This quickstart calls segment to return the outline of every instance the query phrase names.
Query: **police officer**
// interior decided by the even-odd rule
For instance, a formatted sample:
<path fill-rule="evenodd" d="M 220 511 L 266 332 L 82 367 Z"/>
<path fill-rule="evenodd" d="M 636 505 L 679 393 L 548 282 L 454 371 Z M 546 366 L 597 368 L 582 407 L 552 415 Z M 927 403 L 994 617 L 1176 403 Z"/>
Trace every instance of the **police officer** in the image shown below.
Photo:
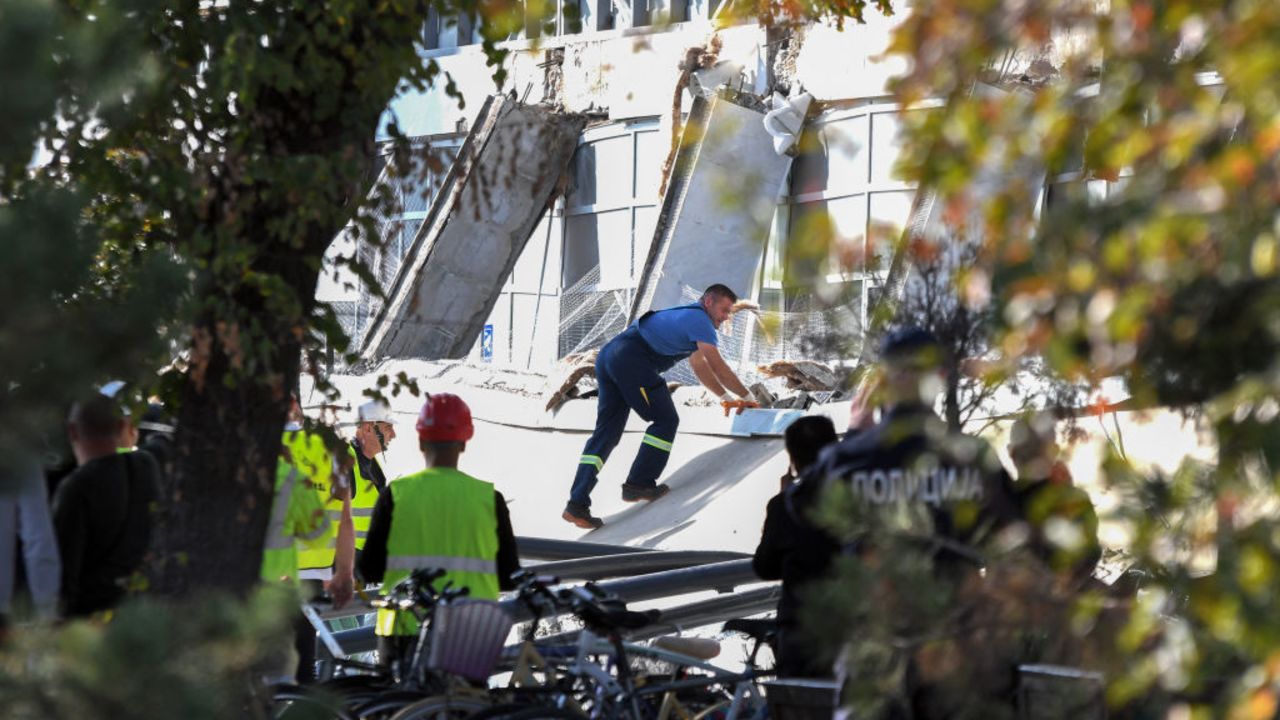
<path fill-rule="evenodd" d="M 699 381 L 720 398 L 725 406 L 756 407 L 752 395 L 717 351 L 717 329 L 729 316 L 738 297 L 724 284 L 708 286 L 697 303 L 650 312 L 606 344 L 599 353 L 595 367 L 599 389 L 596 425 L 580 459 L 563 519 L 587 530 L 602 527 L 604 522 L 590 513 L 590 494 L 607 459 L 620 440 L 631 410 L 650 423 L 621 492 L 626 502 L 653 501 L 665 495 L 670 488 L 656 483 L 668 460 L 680 419 L 662 374 L 686 357 Z M 744 399 L 735 401 L 725 388 Z"/>
<path fill-rule="evenodd" d="M 468 587 L 470 598 L 497 599 L 500 590 L 515 589 L 510 575 L 519 569 L 517 549 L 505 500 L 492 484 L 458 471 L 458 458 L 475 433 L 470 410 L 460 397 L 446 393 L 430 394 L 415 424 L 427 469 L 392 481 L 377 499 L 359 566 L 362 578 L 389 588 L 419 568 L 436 568 L 446 571 L 437 586 L 451 581 L 457 587 Z M 417 632 L 417 623 L 411 614 L 379 609 L 375 631 L 379 638 L 379 657 L 384 664 L 401 653 Z"/>
<path fill-rule="evenodd" d="M 848 436 L 827 448 L 786 496 L 787 509 L 804 533 L 784 580 L 782 613 L 798 617 L 801 600 L 794 594 L 794 587 L 826 576 L 836 555 L 851 555 L 878 563 L 898 563 L 878 542 L 887 539 L 906 542 L 930 559 L 937 574 L 955 581 L 978 572 L 982 557 L 977 549 L 1017 519 L 1017 504 L 1011 481 L 993 449 L 982 439 L 951 432 L 931 409 L 942 387 L 943 349 L 930 332 L 911 327 L 888 332 L 882 343 L 873 392 L 858 394 Z M 833 486 L 840 486 L 853 506 L 838 532 L 814 518 L 818 505 L 833 498 Z M 779 640 L 784 652 L 801 648 L 811 659 L 823 648 L 816 636 L 802 630 Z M 877 423 L 872 414 L 877 411 L 883 414 Z"/>

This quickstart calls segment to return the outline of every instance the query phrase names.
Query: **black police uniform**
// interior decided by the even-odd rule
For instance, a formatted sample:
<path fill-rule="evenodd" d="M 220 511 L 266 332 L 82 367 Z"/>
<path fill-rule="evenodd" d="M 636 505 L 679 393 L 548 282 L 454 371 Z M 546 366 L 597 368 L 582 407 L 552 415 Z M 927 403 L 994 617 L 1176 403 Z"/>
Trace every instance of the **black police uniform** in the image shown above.
<path fill-rule="evenodd" d="M 808 647 L 797 636 L 802 587 L 826 576 L 835 556 L 865 551 L 872 528 L 842 543 L 810 519 L 830 482 L 843 482 L 874 516 L 876 509 L 897 512 L 905 502 L 927 521 L 928 534 L 921 538 L 922 545 L 934 553 L 936 568 L 976 568 L 968 548 L 980 545 L 993 531 L 1018 520 L 1018 505 L 1011 481 L 989 444 L 980 439 L 947 431 L 944 423 L 924 405 L 898 405 L 879 424 L 827 447 L 795 486 L 788 490 L 783 499 L 787 507 L 787 520 L 765 530 L 754 564 L 757 570 L 784 580 L 779 607 L 779 669 L 780 673 L 819 676 L 831 674 L 826 660 L 815 664 L 816 648 Z"/>

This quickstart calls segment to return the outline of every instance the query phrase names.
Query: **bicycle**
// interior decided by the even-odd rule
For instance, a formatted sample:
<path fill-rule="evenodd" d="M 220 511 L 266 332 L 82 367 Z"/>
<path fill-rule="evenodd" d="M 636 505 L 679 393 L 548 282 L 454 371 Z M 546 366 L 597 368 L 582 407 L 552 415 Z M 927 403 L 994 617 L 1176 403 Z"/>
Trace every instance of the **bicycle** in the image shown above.
<path fill-rule="evenodd" d="M 449 584 L 437 591 L 433 583 L 446 573 L 437 569 L 419 569 L 391 589 L 385 597 L 371 601 L 372 607 L 413 613 L 419 624 L 419 632 L 412 642 L 406 643 L 399 654 L 375 666 L 346 658 L 326 631 L 319 634 L 328 645 L 340 675 L 313 686 L 303 687 L 293 685 L 277 686 L 272 695 L 272 717 L 286 719 L 304 707 L 313 713 L 320 711 L 338 720 L 384 720 L 411 703 L 452 690 L 453 680 L 442 674 L 428 671 L 423 660 L 431 619 L 438 609 L 456 602 L 469 594 L 466 588 L 455 589 Z M 313 608 L 304 605 L 304 610 L 319 628 L 323 626 Z"/>
<path fill-rule="evenodd" d="M 519 665 L 534 660 L 546 676 L 543 685 L 517 688 L 524 702 L 498 704 L 473 719 L 531 720 L 545 718 L 659 720 L 694 720 L 722 713 L 725 720 L 763 717 L 766 708 L 756 682 L 763 674 L 755 666 L 755 659 L 766 632 L 749 633 L 756 641 L 745 673 L 731 673 L 687 654 L 623 642 L 624 632 L 648 626 L 660 617 L 659 611 L 633 612 L 619 599 L 607 596 L 591 582 L 579 587 L 551 590 L 545 582 L 522 578 L 519 598 L 532 608 L 535 621 L 517 653 L 512 685 L 526 684 L 533 673 Z M 564 645 L 538 645 L 532 636 L 536 621 L 546 608 L 570 612 L 584 623 L 570 656 L 564 653 Z M 667 663 L 675 667 L 670 680 L 654 682 L 649 677 L 636 678 L 630 662 L 640 658 Z M 407 714 L 394 720 L 411 720 L 422 716 Z M 728 630 L 744 630 L 731 624 Z"/>

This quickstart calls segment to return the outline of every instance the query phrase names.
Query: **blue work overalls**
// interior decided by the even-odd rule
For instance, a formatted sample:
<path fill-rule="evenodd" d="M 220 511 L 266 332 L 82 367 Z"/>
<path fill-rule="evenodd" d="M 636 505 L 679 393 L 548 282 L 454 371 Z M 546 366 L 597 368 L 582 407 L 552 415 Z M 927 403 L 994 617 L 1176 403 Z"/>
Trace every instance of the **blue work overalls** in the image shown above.
<path fill-rule="evenodd" d="M 653 488 L 667 463 L 679 422 L 679 418 L 665 380 L 661 374 L 693 353 L 693 349 L 682 355 L 664 355 L 656 352 L 641 335 L 638 326 L 655 312 L 649 311 L 634 324 L 606 344 L 599 353 L 595 366 L 599 389 L 597 419 L 594 430 L 583 451 L 571 490 L 570 502 L 585 508 L 590 506 L 590 494 L 596 483 L 600 471 L 623 434 L 630 411 L 634 410 L 640 417 L 649 422 L 639 451 L 631 467 L 626 484 Z M 699 303 L 679 307 L 702 309 Z"/>

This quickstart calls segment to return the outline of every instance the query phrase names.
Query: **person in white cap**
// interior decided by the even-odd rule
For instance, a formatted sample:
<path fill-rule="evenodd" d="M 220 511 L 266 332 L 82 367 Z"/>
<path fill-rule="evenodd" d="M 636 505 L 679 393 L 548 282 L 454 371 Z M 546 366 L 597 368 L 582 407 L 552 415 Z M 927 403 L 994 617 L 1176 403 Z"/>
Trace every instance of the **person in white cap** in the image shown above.
<path fill-rule="evenodd" d="M 354 440 L 350 444 L 350 453 L 355 460 L 354 471 L 355 486 L 351 501 L 351 509 L 355 532 L 355 547 L 358 554 L 363 550 L 373 509 L 379 494 L 387 485 L 386 475 L 375 457 L 379 454 L 385 452 L 396 435 L 389 406 L 384 401 L 371 400 L 359 406 Z"/>

